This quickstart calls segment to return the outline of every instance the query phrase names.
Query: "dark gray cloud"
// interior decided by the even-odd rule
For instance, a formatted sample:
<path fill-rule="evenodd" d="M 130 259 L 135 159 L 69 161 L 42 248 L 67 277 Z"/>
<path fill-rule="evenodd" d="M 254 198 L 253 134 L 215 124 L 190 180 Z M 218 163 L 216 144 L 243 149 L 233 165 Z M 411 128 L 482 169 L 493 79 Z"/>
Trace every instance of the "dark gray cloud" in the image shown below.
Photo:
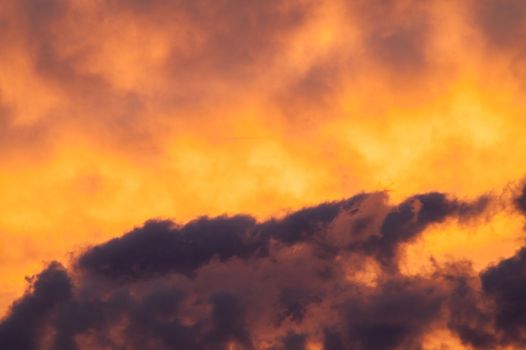
<path fill-rule="evenodd" d="M 476 278 L 463 270 L 440 270 L 432 277 L 404 277 L 396 269 L 399 246 L 419 235 L 429 225 L 452 219 L 471 217 L 485 210 L 480 201 L 465 203 L 438 192 L 411 196 L 399 205 L 392 207 L 374 197 L 382 194 L 361 194 L 346 200 L 325 203 L 260 223 L 246 215 L 212 218 L 202 217 L 182 225 L 167 221 L 150 221 L 120 237 L 90 248 L 80 254 L 69 272 L 55 262 L 33 279 L 32 287 L 12 308 L 0 325 L 0 345 L 31 350 L 45 347 L 58 350 L 72 350 L 85 348 L 227 349 L 232 343 L 242 349 L 306 349 L 309 341 L 319 341 L 327 350 L 350 349 L 394 349 L 418 347 L 424 334 L 448 317 L 448 309 L 454 305 L 465 307 L 448 324 L 467 343 L 478 344 L 475 335 L 481 334 L 481 324 L 474 321 L 474 310 L 481 310 L 481 301 L 469 293 L 462 294 L 462 278 Z M 369 286 L 347 280 L 348 269 L 360 269 L 343 263 L 349 254 L 370 257 L 383 266 L 376 286 Z M 482 276 L 485 298 L 503 299 L 487 284 L 501 290 L 488 271 Z M 335 240 L 334 232 L 349 234 L 347 239 Z M 356 221 L 365 221 L 359 227 L 357 237 L 353 237 Z M 486 326 L 492 340 L 496 331 L 490 326 Z M 366 243 L 348 246 L 354 238 Z M 375 228 L 374 221 L 381 221 L 380 228 Z M 371 200 L 376 206 L 364 205 Z"/>
<path fill-rule="evenodd" d="M 344 304 L 342 333 L 352 349 L 376 349 L 381 350 L 405 348 L 416 348 L 420 343 L 420 338 L 428 329 L 430 323 L 437 319 L 443 303 L 446 297 L 440 283 L 430 283 L 422 279 L 410 279 L 399 277 L 393 280 L 386 281 L 370 292 L 363 294 L 359 293 L 351 298 Z"/>
<path fill-rule="evenodd" d="M 522 347 L 526 345 L 526 338 L 523 333 L 526 326 L 526 276 L 525 272 L 526 262 L 526 250 L 524 247 L 514 256 L 501 262 L 497 265 L 490 268 L 481 274 L 482 290 L 495 302 L 495 326 L 500 336 L 501 342 L 514 344 Z"/>
<path fill-rule="evenodd" d="M 522 187 L 518 195 L 515 199 L 515 205 L 518 210 L 519 210 L 524 214 L 526 214 L 526 182 Z"/>
<path fill-rule="evenodd" d="M 449 305 L 450 315 L 448 323 L 448 327 L 456 334 L 463 343 L 471 345 L 478 349 L 490 349 L 495 348 L 496 343 L 493 329 L 492 316 L 492 312 L 485 307 L 485 302 L 484 297 L 479 291 L 476 286 L 478 281 L 477 277 L 471 277 L 467 270 L 465 275 L 455 276 L 455 287 L 452 291 L 449 301 Z"/>
<path fill-rule="evenodd" d="M 388 213 L 380 229 L 379 235 L 375 235 L 364 241 L 353 244 L 349 247 L 352 250 L 363 250 L 373 255 L 388 269 L 396 269 L 397 251 L 400 244 L 412 241 L 426 229 L 429 225 L 439 223 L 449 218 L 455 217 L 461 220 L 465 220 L 477 215 L 484 211 L 489 201 L 488 197 L 483 197 L 472 203 L 467 203 L 448 198 L 444 193 L 432 192 L 425 194 L 417 195 L 407 199 Z"/>
<path fill-rule="evenodd" d="M 316 291 L 311 291 L 300 288 L 286 288 L 281 291 L 279 299 L 280 309 L 282 309 L 283 313 L 278 321 L 280 322 L 286 319 L 290 319 L 294 322 L 302 322 L 309 306 L 314 303 L 319 303 L 323 299 L 323 295 L 318 295 Z"/>
<path fill-rule="evenodd" d="M 197 269 L 207 264 L 214 258 L 224 261 L 233 257 L 245 259 L 267 256 L 270 242 L 275 241 L 288 246 L 300 243 L 306 243 L 315 247 L 318 255 L 329 259 L 333 257 L 342 249 L 369 254 L 373 256 L 387 268 L 396 268 L 397 249 L 400 244 L 411 241 L 429 225 L 441 222 L 450 217 L 467 217 L 477 214 L 485 208 L 478 202 L 471 204 L 447 199 L 446 195 L 439 193 L 430 193 L 412 197 L 390 211 L 385 218 L 378 235 L 372 235 L 367 239 L 347 247 L 333 246 L 326 236 L 326 228 L 336 217 L 339 213 L 349 211 L 351 215 L 359 211 L 358 207 L 369 195 L 361 194 L 344 201 L 328 203 L 294 212 L 281 219 L 273 219 L 260 223 L 250 216 L 243 216 L 208 218 L 203 217 L 190 222 L 183 226 L 179 226 L 169 221 L 151 221 L 121 237 L 91 248 L 79 257 L 76 265 L 82 270 L 115 279 L 131 279 L 148 277 L 171 273 L 180 273 L 191 277 Z"/>
<path fill-rule="evenodd" d="M 526 339 L 524 335 L 526 327 L 526 310 L 524 306 L 526 302 L 526 277 L 524 272 L 526 264 L 526 248 L 522 248 L 513 256 L 503 260 L 497 264 L 486 269 L 478 276 L 456 276 L 456 286 L 452 291 L 449 301 L 450 316 L 448 325 L 451 330 L 456 333 L 464 343 L 478 349 L 494 349 L 500 346 L 510 346 L 514 348 L 523 348 L 526 344 Z"/>
<path fill-rule="evenodd" d="M 114 239 L 105 244 L 94 247 L 81 256 L 78 261 L 78 266 L 83 269 L 113 278 L 126 278 L 149 277 L 153 275 L 175 272 L 191 275 L 197 268 L 207 263 L 215 256 L 223 260 L 233 257 L 248 257 L 262 247 L 260 240 L 256 237 L 249 237 L 249 233 L 255 226 L 255 220 L 247 216 L 239 216 L 230 218 L 220 217 L 211 219 L 203 218 L 193 221 L 180 228 L 170 221 L 152 221 L 122 237 Z"/>
<path fill-rule="evenodd" d="M 282 349 L 285 350 L 306 350 L 307 340 L 306 336 L 302 334 L 298 334 L 294 333 L 291 332 L 284 337 L 282 341 Z"/>
<path fill-rule="evenodd" d="M 450 315 L 449 326 L 451 330 L 455 332 L 464 343 L 479 349 L 493 349 L 500 345 L 522 348 L 526 345 L 525 331 L 526 327 L 526 277 L 525 273 L 526 261 L 526 249 L 524 246 L 511 257 L 505 259 L 481 272 L 479 276 L 474 276 L 465 271 L 454 278 L 456 286 L 453 290 L 449 301 Z M 524 201 L 525 186 L 513 200 L 513 205 L 524 213 L 522 205 Z"/>
<path fill-rule="evenodd" d="M 269 242 L 274 239 L 286 245 L 309 241 L 315 242 L 324 227 L 334 220 L 338 213 L 365 199 L 366 195 L 362 194 L 345 201 L 326 203 L 310 208 L 306 208 L 288 215 L 282 219 L 274 219 L 258 224 L 255 219 L 249 216 L 240 216 L 211 218 L 203 217 L 192 221 L 181 227 L 170 221 L 151 221 L 119 238 L 114 239 L 104 244 L 91 248 L 78 258 L 77 265 L 80 269 L 112 278 L 123 279 L 142 277 L 176 272 L 190 276 L 200 267 L 208 263 L 215 257 L 222 261 L 235 257 L 244 259 L 268 255 Z"/>
<path fill-rule="evenodd" d="M 29 350 L 39 348 L 39 339 L 42 338 L 45 327 L 49 322 L 52 311 L 60 304 L 68 301 L 71 296 L 72 291 L 72 287 L 70 279 L 67 273 L 61 265 L 55 262 L 52 263 L 37 276 L 30 280 L 31 285 L 25 296 L 18 300 L 12 305 L 10 315 L 0 323 L 0 347 L 4 349 L 25 349 Z"/>

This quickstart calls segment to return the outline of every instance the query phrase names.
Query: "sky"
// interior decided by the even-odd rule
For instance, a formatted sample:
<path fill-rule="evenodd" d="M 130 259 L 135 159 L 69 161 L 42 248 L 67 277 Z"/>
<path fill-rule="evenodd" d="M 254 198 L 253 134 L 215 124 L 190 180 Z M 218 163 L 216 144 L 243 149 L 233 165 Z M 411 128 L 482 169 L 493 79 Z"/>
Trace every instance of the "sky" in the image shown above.
<path fill-rule="evenodd" d="M 216 349 L 309 350 L 372 349 L 513 349 L 526 347 L 526 136 L 526 2 L 522 0 L 208 0 L 5 0 L 0 2 L 0 312 L 0 349 Z"/>

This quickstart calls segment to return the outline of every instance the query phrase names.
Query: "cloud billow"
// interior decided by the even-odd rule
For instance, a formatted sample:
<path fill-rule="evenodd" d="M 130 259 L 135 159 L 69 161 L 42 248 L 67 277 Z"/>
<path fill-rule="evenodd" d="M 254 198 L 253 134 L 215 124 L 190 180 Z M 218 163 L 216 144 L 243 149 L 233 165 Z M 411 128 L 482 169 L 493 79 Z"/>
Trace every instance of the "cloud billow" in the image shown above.
<path fill-rule="evenodd" d="M 259 222 L 248 215 L 201 217 L 182 225 L 169 221 L 150 221 L 118 238 L 89 248 L 78 255 L 69 271 L 55 262 L 31 279 L 27 293 L 15 303 L 0 325 L 0 344 L 3 348 L 72 350 L 85 348 L 226 349 L 233 345 L 239 349 L 306 349 L 313 341 L 327 350 L 352 349 L 397 349 L 419 347 L 426 335 L 440 325 L 447 327 L 465 343 L 488 348 L 497 344 L 522 344 L 522 276 L 519 272 L 523 257 L 523 252 L 483 271 L 480 276 L 481 290 L 477 292 L 477 276 L 461 265 L 438 266 L 432 275 L 403 275 L 398 268 L 403 246 L 425 232 L 426 227 L 450 220 L 474 219 L 488 210 L 489 197 L 466 203 L 441 193 L 434 192 L 412 196 L 395 207 L 387 204 L 384 193 L 361 194 L 346 200 L 325 203 L 291 213 L 282 218 Z M 353 257 L 375 261 L 378 267 L 375 283 L 369 284 L 348 278 L 349 273 L 361 268 L 353 265 Z"/>

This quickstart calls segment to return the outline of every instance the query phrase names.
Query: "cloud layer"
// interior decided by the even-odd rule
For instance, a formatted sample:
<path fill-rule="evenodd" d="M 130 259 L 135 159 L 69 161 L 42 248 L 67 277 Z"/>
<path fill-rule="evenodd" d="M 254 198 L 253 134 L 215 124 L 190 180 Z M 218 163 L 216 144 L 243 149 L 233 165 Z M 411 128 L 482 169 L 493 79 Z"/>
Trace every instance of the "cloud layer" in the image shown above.
<path fill-rule="evenodd" d="M 25 349 L 86 349 L 90 348 L 133 349 L 326 349 L 397 349 L 422 348 L 434 331 L 443 330 L 467 346 L 491 349 L 503 345 L 524 346 L 524 277 L 522 271 L 526 254 L 522 250 L 477 274 L 465 261 L 451 261 L 445 265 L 436 264 L 431 272 L 412 276 L 400 272 L 398 265 L 404 254 L 404 247 L 424 233 L 427 227 L 451 221 L 480 220 L 490 209 L 491 198 L 486 196 L 472 202 L 463 202 L 441 193 L 434 192 L 412 196 L 396 206 L 390 206 L 384 193 L 359 194 L 347 200 L 322 204 L 291 213 L 283 218 L 260 222 L 249 216 L 200 217 L 181 226 L 169 221 L 150 221 L 122 236 L 92 247 L 78 254 L 69 271 L 55 261 L 30 280 L 26 294 L 15 302 L 0 326 L 0 344 L 2 348 Z M 359 275 L 371 268 L 368 278 Z M 521 203 L 521 192 L 513 201 Z"/>
<path fill-rule="evenodd" d="M 510 190 L 526 172 L 525 108 L 526 47 L 521 41 L 526 31 L 526 7 L 523 0 L 416 1 L 412 0 L 289 0 L 277 2 L 254 0 L 175 1 L 161 0 L 0 0 L 0 225 L 0 314 L 9 311 L 2 326 L 2 339 L 30 349 L 37 340 L 48 347 L 124 347 L 127 340 L 137 348 L 161 347 L 178 342 L 189 348 L 224 346 L 279 348 L 415 347 L 440 348 L 434 341 L 440 338 L 480 347 L 521 346 L 520 316 L 508 312 L 520 306 L 518 273 L 522 254 L 509 258 L 522 247 L 526 192 Z M 35 275 L 26 296 L 8 310 L 9 304 L 23 293 L 27 275 Z M 393 309 L 392 318 L 378 324 L 377 315 L 385 309 Z M 112 236 L 144 221 L 144 225 L 113 241 Z M 65 267 L 53 263 L 39 275 L 43 262 L 60 261 Z M 389 338 L 374 337 L 380 328 Z M 70 251 L 78 256 L 67 265 Z M 155 338 L 159 344 L 140 343 Z M 400 310 L 409 298 L 415 302 Z M 351 193 L 365 193 L 346 200 Z"/>

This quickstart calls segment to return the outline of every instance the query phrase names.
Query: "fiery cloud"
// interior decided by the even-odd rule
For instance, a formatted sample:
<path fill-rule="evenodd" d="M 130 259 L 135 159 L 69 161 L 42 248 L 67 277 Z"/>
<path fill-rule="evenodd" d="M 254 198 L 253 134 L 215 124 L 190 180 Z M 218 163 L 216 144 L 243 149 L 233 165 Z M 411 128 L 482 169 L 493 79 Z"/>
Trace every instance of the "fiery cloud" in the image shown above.
<path fill-rule="evenodd" d="M 410 0 L 290 0 L 277 2 L 253 0 L 184 1 L 152 0 L 8 0 L 0 2 L 0 277 L 0 306 L 5 313 L 0 340 L 19 348 L 145 348 L 168 347 L 176 343 L 188 349 L 226 347 L 306 349 L 386 348 L 522 347 L 524 342 L 520 298 L 525 196 L 521 181 L 526 173 L 525 107 L 526 55 L 526 6 L 523 0 L 414 1 Z M 34 275 L 24 296 L 9 307 L 24 291 L 24 276 Z M 110 238 L 142 222 L 147 222 L 119 239 Z"/>

